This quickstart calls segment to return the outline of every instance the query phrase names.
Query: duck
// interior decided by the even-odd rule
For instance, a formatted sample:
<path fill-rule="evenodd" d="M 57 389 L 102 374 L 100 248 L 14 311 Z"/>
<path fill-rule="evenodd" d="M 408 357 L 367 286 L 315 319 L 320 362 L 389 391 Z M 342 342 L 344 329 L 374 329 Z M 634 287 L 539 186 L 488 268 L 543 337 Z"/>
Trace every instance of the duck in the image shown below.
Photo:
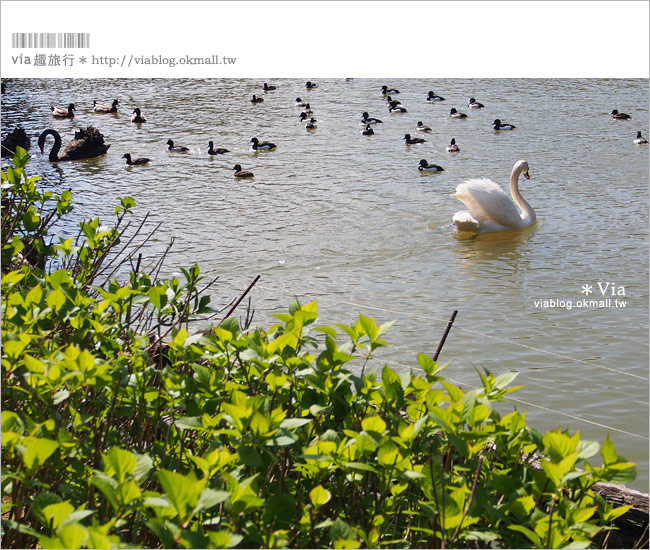
<path fill-rule="evenodd" d="M 361 122 L 364 124 L 375 124 L 382 123 L 382 121 L 378 119 L 369 117 L 368 112 L 363 112 L 362 115 Z"/>
<path fill-rule="evenodd" d="M 387 105 L 401 105 L 401 102 L 398 100 L 393 99 L 390 95 L 389 95 L 385 97 Z"/>
<path fill-rule="evenodd" d="M 273 85 L 269 85 L 265 82 L 263 86 L 263 90 L 266 91 L 272 91 L 277 89 L 277 87 Z"/>
<path fill-rule="evenodd" d="M 122 158 L 126 160 L 126 164 L 130 166 L 135 165 L 143 165 L 151 161 L 150 160 L 149 158 L 140 158 L 132 159 L 130 153 L 125 153 Z"/>
<path fill-rule="evenodd" d="M 648 144 L 648 140 L 644 138 L 643 137 L 641 131 L 638 131 L 637 134 L 636 139 L 635 137 L 634 143 L 638 145 L 646 145 Z"/>
<path fill-rule="evenodd" d="M 242 179 L 247 178 L 253 178 L 254 174 L 250 171 L 244 170 L 242 170 L 242 167 L 238 164 L 236 164 L 233 169 L 235 171 L 234 173 L 234 177 Z"/>
<path fill-rule="evenodd" d="M 468 106 L 471 109 L 478 109 L 486 107 L 482 103 L 478 102 L 473 97 L 469 99 Z"/>
<path fill-rule="evenodd" d="M 306 126 L 305 126 L 307 130 L 312 130 L 317 128 L 316 124 L 315 126 L 316 119 L 312 117 L 309 122 L 307 122 Z"/>
<path fill-rule="evenodd" d="M 444 171 L 444 170 L 445 169 L 438 165 L 433 164 L 429 164 L 426 159 L 421 159 L 419 163 L 418 170 L 421 171 L 429 171 L 433 172 Z"/>
<path fill-rule="evenodd" d="M 119 101 L 116 98 L 111 105 L 103 104 L 96 102 L 98 101 L 93 101 L 94 112 L 99 113 L 117 113 L 117 106 L 119 105 Z"/>
<path fill-rule="evenodd" d="M 427 97 L 427 101 L 430 102 L 436 102 L 445 101 L 445 98 L 437 95 L 432 91 L 429 91 Z"/>
<path fill-rule="evenodd" d="M 422 121 L 418 121 L 417 124 L 416 128 L 418 131 L 425 132 L 431 132 L 431 128 L 428 126 L 424 125 Z"/>
<path fill-rule="evenodd" d="M 309 102 L 304 105 L 304 108 L 301 114 L 304 113 L 306 117 L 307 116 L 311 116 L 313 114 L 313 110 L 312 112 Z"/>
<path fill-rule="evenodd" d="M 42 132 L 38 139 L 38 144 L 42 154 L 44 153 L 45 141 L 48 135 L 53 136 L 55 141 L 48 158 L 50 162 L 66 161 L 92 158 L 106 154 L 111 144 L 105 144 L 103 135 L 95 127 L 90 126 L 85 129 L 81 129 L 75 133 L 74 139 L 64 148 L 63 152 L 59 155 L 62 143 L 60 134 L 55 129 L 47 129 Z"/>
<path fill-rule="evenodd" d="M 392 113 L 404 113 L 408 112 L 406 108 L 405 108 L 400 105 L 395 105 L 397 106 L 392 106 L 389 108 L 389 112 Z"/>
<path fill-rule="evenodd" d="M 299 118 L 301 122 L 305 122 L 308 117 L 309 119 L 309 114 L 308 116 L 307 112 L 303 111 L 299 116 Z M 315 118 L 314 120 L 313 118 L 313 122 L 316 122 Z"/>
<path fill-rule="evenodd" d="M 455 138 L 452 138 L 450 143 L 451 144 L 446 147 L 446 151 L 450 153 L 456 153 L 460 151 L 460 150 L 457 144 L 456 146 Z"/>
<path fill-rule="evenodd" d="M 411 138 L 410 134 L 406 134 L 403 139 L 404 139 L 407 145 L 418 144 L 423 143 L 427 141 L 422 138 Z"/>
<path fill-rule="evenodd" d="M 260 143 L 258 139 L 255 137 L 250 140 L 250 143 L 254 144 L 252 146 L 253 150 L 273 150 L 277 148 L 278 147 L 274 144 L 270 142 L 262 142 Z"/>
<path fill-rule="evenodd" d="M 383 95 L 392 94 L 398 94 L 400 93 L 399 90 L 393 88 L 389 89 L 386 85 L 383 85 L 381 89 Z"/>
<path fill-rule="evenodd" d="M 173 141 L 170 139 L 165 143 L 167 143 L 169 152 L 170 151 L 177 152 L 188 152 L 190 148 L 183 146 L 175 146 Z"/>
<path fill-rule="evenodd" d="M 253 95 L 251 101 L 251 103 L 255 104 L 263 102 L 264 100 L 263 98 L 259 98 L 255 95 Z"/>
<path fill-rule="evenodd" d="M 224 154 L 229 152 L 229 150 L 224 148 L 213 149 L 213 141 L 209 141 L 208 144 L 208 151 L 207 151 L 209 155 L 215 155 Z"/>
<path fill-rule="evenodd" d="M 493 121 L 494 129 L 498 131 L 502 130 L 513 130 L 517 127 L 516 126 L 509 124 L 502 123 L 500 119 L 496 119 Z"/>
<path fill-rule="evenodd" d="M 304 102 L 303 101 L 300 97 L 297 97 L 295 101 L 296 106 L 299 107 L 304 107 L 308 104 Z"/>
<path fill-rule="evenodd" d="M 454 108 L 453 107 L 450 111 L 449 117 L 452 118 L 467 118 L 467 116 L 465 113 L 459 112 Z"/>
<path fill-rule="evenodd" d="M 2 141 L 1 146 L 1 156 L 4 157 L 14 156 L 17 147 L 19 146 L 26 150 L 30 149 L 31 142 L 25 130 L 21 127 L 17 127 L 9 133 L 6 136 Z"/>
<path fill-rule="evenodd" d="M 146 118 L 142 114 L 140 108 L 135 108 L 132 114 L 131 121 L 135 123 L 141 123 L 146 122 Z"/>
<path fill-rule="evenodd" d="M 370 125 L 371 124 L 366 124 L 365 128 L 362 132 L 362 135 L 367 135 L 365 136 L 373 135 L 374 133 L 374 131 Z"/>
<path fill-rule="evenodd" d="M 51 106 L 52 115 L 56 118 L 73 118 L 74 116 L 75 107 L 73 103 L 70 103 L 67 108 L 57 107 L 55 106 Z"/>
<path fill-rule="evenodd" d="M 307 89 L 312 89 L 317 87 L 317 84 L 315 83 L 310 82 L 312 81 L 307 81 L 305 87 Z"/>
<path fill-rule="evenodd" d="M 619 113 L 615 108 L 610 114 L 611 115 L 613 119 L 622 120 L 632 119 L 631 118 L 631 116 L 627 114 L 623 113 Z"/>

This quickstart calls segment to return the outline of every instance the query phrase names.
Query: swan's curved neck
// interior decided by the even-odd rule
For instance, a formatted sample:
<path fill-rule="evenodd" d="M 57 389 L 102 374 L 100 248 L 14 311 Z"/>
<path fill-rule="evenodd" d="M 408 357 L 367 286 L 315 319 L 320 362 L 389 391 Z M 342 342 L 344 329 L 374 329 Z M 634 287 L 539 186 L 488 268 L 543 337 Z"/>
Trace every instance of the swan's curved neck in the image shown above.
<path fill-rule="evenodd" d="M 58 155 L 62 143 L 59 133 L 52 129 L 48 129 L 43 132 L 39 138 L 39 145 L 42 149 L 44 145 L 46 137 L 49 135 L 53 136 L 55 141 L 53 146 L 49 154 L 49 162 L 55 162 L 59 160 Z"/>
<path fill-rule="evenodd" d="M 532 224 L 536 219 L 536 215 L 535 211 L 532 207 L 522 196 L 519 191 L 518 184 L 519 177 L 524 170 L 523 166 L 515 166 L 510 177 L 510 193 L 513 200 L 522 211 L 521 216 L 523 221 L 527 224 Z"/>

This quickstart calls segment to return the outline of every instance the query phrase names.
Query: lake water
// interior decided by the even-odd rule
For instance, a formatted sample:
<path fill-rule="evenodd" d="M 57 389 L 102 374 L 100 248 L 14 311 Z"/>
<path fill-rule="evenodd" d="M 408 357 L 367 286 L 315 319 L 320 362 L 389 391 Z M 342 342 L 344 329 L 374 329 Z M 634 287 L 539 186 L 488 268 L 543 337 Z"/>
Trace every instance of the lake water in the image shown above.
<path fill-rule="evenodd" d="M 397 320 L 386 337 L 395 346 L 377 353 L 377 368 L 387 362 L 400 372 L 416 367 L 417 352 L 433 354 L 453 309 L 459 312 L 439 360 L 450 363 L 445 374 L 466 388 L 480 381 L 474 369 L 520 373 L 515 384 L 525 384 L 503 408 L 527 409 L 530 424 L 541 430 L 561 427 L 580 432 L 583 438 L 602 441 L 609 432 L 620 454 L 638 463 L 638 479 L 629 485 L 648 492 L 648 220 L 649 152 L 633 143 L 637 130 L 648 136 L 648 80 L 321 79 L 314 90 L 304 89 L 306 79 L 265 79 L 278 89 L 264 94 L 261 79 L 197 80 L 10 80 L 2 97 L 2 134 L 20 123 L 32 138 L 32 170 L 43 174 L 52 185 L 73 190 L 78 217 L 99 216 L 108 223 L 118 196 L 134 196 L 138 220 L 150 211 L 149 227 L 164 222 L 145 252 L 151 261 L 175 238 L 167 263 L 168 274 L 197 262 L 206 275 L 220 277 L 212 292 L 214 305 L 224 305 L 261 275 L 251 294 L 257 324 L 269 325 L 273 313 L 285 312 L 291 299 L 318 300 L 322 323 L 353 322 L 360 312 L 382 322 Z M 457 184 L 470 177 L 489 177 L 506 187 L 513 164 L 521 158 L 529 161 L 531 179 L 520 181 L 522 194 L 537 211 L 538 223 L 526 230 L 461 239 L 453 230 L 451 217 L 464 206 L 451 196 Z M 66 144 L 76 128 L 93 124 L 112 145 L 106 156 L 92 160 L 52 164 L 37 151 L 36 138 L 44 128 L 57 128 Z M 380 90 L 383 83 L 396 88 L 407 113 L 390 114 Z M 298 119 L 297 96 L 311 104 L 318 129 L 309 133 Z M 50 106 L 73 102 L 77 108 L 75 120 L 52 120 Z M 361 135 L 360 115 L 364 110 L 384 121 L 370 137 Z M 92 100 L 108 103 L 117 98 L 122 106 L 117 116 L 92 113 Z M 277 143 L 276 152 L 252 152 L 251 137 Z M 125 153 L 153 159 L 146 167 L 127 167 L 121 157 Z M 445 167 L 445 172 L 421 174 L 416 167 L 422 158 Z M 232 169 L 236 162 L 256 175 L 252 181 L 235 181 Z M 216 158 L 206 154 L 209 141 L 232 152 Z M 494 118 L 516 125 L 513 132 L 493 132 Z M 148 122 L 139 126 L 129 121 L 134 107 L 140 107 Z M 189 154 L 168 153 L 166 140 L 190 147 Z M 633 120 L 615 121 L 608 115 L 613 108 L 631 115 Z M 405 133 L 426 138 L 425 144 L 406 146 Z M 611 299 L 611 304 L 576 306 L 583 299 Z M 462 151 L 454 156 L 444 151 L 453 136 Z M 452 107 L 469 114 L 463 121 L 447 118 Z M 466 108 L 470 96 L 486 105 L 480 112 Z M 447 99 L 433 104 L 425 102 L 429 89 Z M 419 120 L 433 129 L 424 135 L 414 129 Z M 250 103 L 253 93 L 265 99 L 260 105 Z M 591 285 L 593 295 L 582 294 L 583 285 Z M 626 307 L 614 307 L 617 297 Z"/>

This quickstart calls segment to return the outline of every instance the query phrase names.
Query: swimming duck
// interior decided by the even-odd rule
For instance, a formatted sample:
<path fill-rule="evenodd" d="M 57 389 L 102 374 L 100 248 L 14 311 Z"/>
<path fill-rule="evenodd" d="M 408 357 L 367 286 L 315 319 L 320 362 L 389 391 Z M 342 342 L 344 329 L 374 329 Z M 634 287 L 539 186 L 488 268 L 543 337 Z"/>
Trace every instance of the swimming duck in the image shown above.
<path fill-rule="evenodd" d="M 500 119 L 495 119 L 493 123 L 494 127 L 494 130 L 500 131 L 501 130 L 512 130 L 516 128 L 514 125 L 502 123 Z"/>
<path fill-rule="evenodd" d="M 111 105 L 103 104 L 99 103 L 94 100 L 93 102 L 94 112 L 99 113 L 117 113 L 117 107 L 119 103 L 117 99 L 114 99 Z"/>
<path fill-rule="evenodd" d="M 105 144 L 103 134 L 93 127 L 89 126 L 76 132 L 73 140 L 71 140 L 59 156 L 59 151 L 61 147 L 61 138 L 58 132 L 52 129 L 47 129 L 41 133 L 38 139 L 38 144 L 42 154 L 44 152 L 45 141 L 48 135 L 53 135 L 55 142 L 48 156 L 50 162 L 66 161 L 93 158 L 105 154 L 109 148 L 111 144 Z"/>
<path fill-rule="evenodd" d="M 362 115 L 361 122 L 364 124 L 373 124 L 382 123 L 382 121 L 378 119 L 374 118 L 369 118 L 369 116 L 367 112 L 363 112 Z"/>
<path fill-rule="evenodd" d="M 170 138 L 167 142 L 168 148 L 169 151 L 178 152 L 188 152 L 190 148 L 183 146 L 175 146 L 173 141 Z"/>
<path fill-rule="evenodd" d="M 135 108 L 132 114 L 131 121 L 135 123 L 141 123 L 146 122 L 146 119 L 139 108 Z"/>
<path fill-rule="evenodd" d="M 374 131 L 370 125 L 371 124 L 366 124 L 365 129 L 366 130 L 362 131 L 362 135 L 367 135 L 367 136 L 375 134 L 374 133 Z"/>
<path fill-rule="evenodd" d="M 631 116 L 624 113 L 620 113 L 615 109 L 610 113 L 613 119 L 622 120 L 632 119 L 631 118 Z"/>
<path fill-rule="evenodd" d="M 124 154 L 122 158 L 126 159 L 126 164 L 130 166 L 133 165 L 143 165 L 151 161 L 150 160 L 149 158 L 140 158 L 132 159 L 130 154 L 128 153 Z"/>
<path fill-rule="evenodd" d="M 251 100 L 251 104 L 252 102 L 254 104 L 263 102 L 264 100 L 263 98 L 259 98 L 255 96 L 257 95 L 253 95 Z"/>
<path fill-rule="evenodd" d="M 433 164 L 429 164 L 425 159 L 421 159 L 419 163 L 418 170 L 421 171 L 444 171 L 444 169 L 438 165 Z"/>
<path fill-rule="evenodd" d="M 304 112 L 305 116 L 310 116 L 313 114 L 313 110 L 312 112 L 309 102 L 304 105 L 303 114 Z"/>
<path fill-rule="evenodd" d="M 307 89 L 312 89 L 317 87 L 317 84 L 309 81 L 307 81 L 305 87 Z"/>
<path fill-rule="evenodd" d="M 395 100 L 389 95 L 385 97 L 387 105 L 401 105 L 401 103 L 399 100 Z"/>
<path fill-rule="evenodd" d="M 238 164 L 236 164 L 233 169 L 235 171 L 234 173 L 234 177 L 237 178 L 253 178 L 254 174 L 251 172 L 246 170 L 242 170 L 241 166 Z"/>
<path fill-rule="evenodd" d="M 273 150 L 277 148 L 276 145 L 270 142 L 262 142 L 260 143 L 258 139 L 255 137 L 251 139 L 251 141 L 253 150 Z"/>
<path fill-rule="evenodd" d="M 418 120 L 416 129 L 419 131 L 424 132 L 431 132 L 431 128 L 423 124 L 422 121 L 419 121 Z"/>
<path fill-rule="evenodd" d="M 389 111 L 391 113 L 406 113 L 407 111 L 408 110 L 400 105 L 390 106 Z"/>
<path fill-rule="evenodd" d="M 434 102 L 445 101 L 445 98 L 437 95 L 432 91 L 429 91 L 427 97 L 427 101 L 430 102 Z"/>
<path fill-rule="evenodd" d="M 264 91 L 272 91 L 277 89 L 277 87 L 272 85 L 270 86 L 266 83 L 264 83 L 263 88 Z"/>
<path fill-rule="evenodd" d="M 452 118 L 467 118 L 467 116 L 465 113 L 459 112 L 454 108 L 453 107 L 450 111 L 449 117 Z"/>
<path fill-rule="evenodd" d="M 304 102 L 303 102 L 300 97 L 297 97 L 295 101 L 297 107 L 304 107 L 308 104 Z"/>
<path fill-rule="evenodd" d="M 460 151 L 459 147 L 457 146 L 455 142 L 455 138 L 452 138 L 450 143 L 451 144 L 446 147 L 446 151 L 450 153 L 456 153 Z"/>
<path fill-rule="evenodd" d="M 638 131 L 637 134 L 636 138 L 634 141 L 635 144 L 640 145 L 647 145 L 649 141 L 642 137 L 642 135 L 641 131 Z"/>
<path fill-rule="evenodd" d="M 398 94 L 400 93 L 399 90 L 393 88 L 389 89 L 388 88 L 386 85 L 383 85 L 381 89 L 383 95 L 392 94 Z"/>
<path fill-rule="evenodd" d="M 478 109 L 486 107 L 482 103 L 478 102 L 473 97 L 469 99 L 468 106 L 471 109 Z"/>
<path fill-rule="evenodd" d="M 317 128 L 316 124 L 315 126 L 316 119 L 312 117 L 309 122 L 307 122 L 306 126 L 305 126 L 307 130 L 312 130 Z"/>
<path fill-rule="evenodd" d="M 209 155 L 215 155 L 224 154 L 229 152 L 230 151 L 224 148 L 213 149 L 213 142 L 209 140 L 208 147 L 208 151 L 207 151 Z"/>
<path fill-rule="evenodd" d="M 304 110 L 299 116 L 299 118 L 301 122 L 305 122 L 309 116 Z M 314 120 L 312 121 L 316 122 L 316 120 Z"/>
<path fill-rule="evenodd" d="M 411 138 L 410 134 L 406 134 L 403 139 L 404 139 L 407 145 L 417 144 L 421 143 L 425 143 L 423 142 L 427 141 L 421 138 Z"/>
<path fill-rule="evenodd" d="M 75 107 L 73 103 L 70 103 L 68 107 L 66 108 L 51 106 L 52 115 L 56 118 L 74 118 L 74 113 Z"/>

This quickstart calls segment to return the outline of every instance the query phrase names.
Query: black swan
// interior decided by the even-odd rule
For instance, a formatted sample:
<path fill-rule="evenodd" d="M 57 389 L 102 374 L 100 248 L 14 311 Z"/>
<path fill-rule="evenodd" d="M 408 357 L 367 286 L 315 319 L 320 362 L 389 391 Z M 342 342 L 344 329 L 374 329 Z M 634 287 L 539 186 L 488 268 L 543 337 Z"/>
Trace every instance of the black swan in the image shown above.
<path fill-rule="evenodd" d="M 30 147 L 30 140 L 23 128 L 19 127 L 10 132 L 1 143 L 2 157 L 14 156 L 17 145 L 28 151 Z"/>
<path fill-rule="evenodd" d="M 89 126 L 76 132 L 73 140 L 67 144 L 60 156 L 61 138 L 59 133 L 55 130 L 51 129 L 47 129 L 41 133 L 38 139 L 38 144 L 42 154 L 44 152 L 45 140 L 48 135 L 53 135 L 55 142 L 49 154 L 49 161 L 53 162 L 74 160 L 91 158 L 106 154 L 110 146 L 104 143 L 104 136 L 96 128 Z"/>

